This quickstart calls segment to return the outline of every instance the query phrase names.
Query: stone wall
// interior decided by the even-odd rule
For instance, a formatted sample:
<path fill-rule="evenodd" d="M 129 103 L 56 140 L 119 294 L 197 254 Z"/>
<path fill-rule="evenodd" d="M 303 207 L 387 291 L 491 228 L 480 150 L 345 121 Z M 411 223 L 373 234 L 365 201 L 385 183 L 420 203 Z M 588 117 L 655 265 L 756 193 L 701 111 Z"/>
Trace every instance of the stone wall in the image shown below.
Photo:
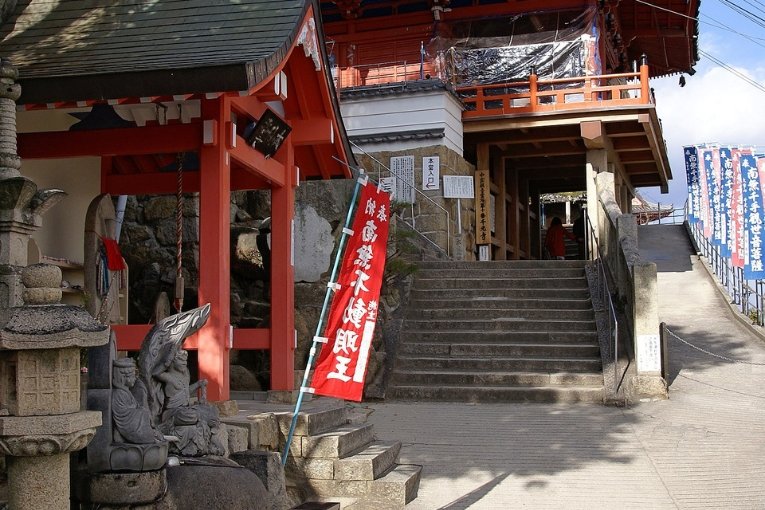
<path fill-rule="evenodd" d="M 390 158 L 396 156 L 414 156 L 414 176 L 417 189 L 439 206 L 447 210 L 450 216 L 450 228 L 449 233 L 450 255 L 456 259 L 475 260 L 475 254 L 473 250 L 475 246 L 475 209 L 473 200 L 460 200 L 461 212 L 462 234 L 461 239 L 457 239 L 457 199 L 443 199 L 443 183 L 441 179 L 438 190 L 422 191 L 422 157 L 438 156 L 440 164 L 440 176 L 473 176 L 475 171 L 474 166 L 457 153 L 442 144 L 414 149 L 408 149 L 401 151 L 386 151 L 355 155 L 360 167 L 364 168 L 374 180 L 391 175 L 386 167 L 390 167 Z M 414 224 L 419 232 L 445 250 L 447 245 L 447 223 L 444 211 L 425 198 L 419 193 L 415 193 Z M 399 204 L 400 213 L 411 225 L 412 207 Z"/>

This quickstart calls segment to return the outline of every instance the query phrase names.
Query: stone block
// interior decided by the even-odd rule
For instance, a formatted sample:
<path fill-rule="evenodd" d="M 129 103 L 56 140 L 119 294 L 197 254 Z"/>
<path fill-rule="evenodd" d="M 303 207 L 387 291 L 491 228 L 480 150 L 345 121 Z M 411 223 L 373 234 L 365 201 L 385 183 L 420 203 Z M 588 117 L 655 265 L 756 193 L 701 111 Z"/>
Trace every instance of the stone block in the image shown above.
<path fill-rule="evenodd" d="M 301 436 L 302 443 L 301 448 L 303 457 L 337 458 L 341 458 L 354 451 L 358 450 L 368 444 L 373 440 L 373 427 L 370 423 L 361 425 L 349 425 L 338 428 L 332 432 L 315 436 Z"/>
<path fill-rule="evenodd" d="M 5 353 L 0 357 L 0 372 L 2 376 L 2 400 L 6 403 L 10 414 L 20 416 L 30 416 L 73 413 L 80 410 L 80 352 L 78 348 L 71 347 L 63 349 L 27 350 Z"/>
<path fill-rule="evenodd" d="M 665 380 L 661 376 L 655 375 L 637 375 L 631 379 L 631 383 L 629 391 L 630 395 L 628 399 L 634 402 L 644 400 L 663 400 L 668 398 L 667 387 Z"/>
<path fill-rule="evenodd" d="M 228 433 L 228 451 L 233 454 L 234 453 L 248 450 L 249 446 L 249 434 L 247 429 L 241 427 L 233 426 L 229 424 L 226 424 L 226 428 Z"/>
<path fill-rule="evenodd" d="M 398 457 L 401 444 L 400 442 L 386 442 L 378 441 L 371 444 L 361 452 L 343 459 L 334 460 L 334 479 L 341 480 L 373 480 L 385 472 L 394 464 Z"/>
<path fill-rule="evenodd" d="M 87 447 L 87 455 L 88 467 L 91 472 L 97 472 L 108 471 L 110 468 L 109 449 L 113 440 L 111 423 L 106 422 L 111 419 L 111 389 L 90 389 L 87 393 L 87 407 L 91 410 L 101 410 L 104 414 L 104 426 L 98 427 L 95 435 Z"/>
<path fill-rule="evenodd" d="M 261 481 L 267 490 L 269 498 L 265 508 L 272 510 L 282 510 L 289 507 L 287 499 L 284 468 L 281 464 L 280 454 L 273 452 L 269 452 L 254 450 L 249 450 L 232 454 L 231 459 L 253 472 Z"/>
<path fill-rule="evenodd" d="M 279 444 L 279 428 L 276 416 L 272 413 L 262 413 L 262 414 L 250 416 L 248 419 L 257 425 L 259 433 L 259 446 L 261 447 L 273 449 L 277 448 Z"/>
<path fill-rule="evenodd" d="M 213 405 L 218 408 L 219 414 L 221 417 L 225 417 L 236 416 L 238 413 L 238 406 L 236 400 L 228 400 L 222 401 L 209 402 Z"/>
<path fill-rule="evenodd" d="M 292 478 L 328 480 L 334 479 L 334 459 L 306 458 L 293 456 L 289 456 L 285 470 L 287 475 Z"/>
<path fill-rule="evenodd" d="M 92 474 L 84 476 L 77 486 L 77 496 L 80 501 L 89 503 L 105 505 L 135 505 L 151 503 L 160 500 L 166 492 L 168 486 L 166 468 L 161 470 L 138 473 L 104 473 Z"/>
<path fill-rule="evenodd" d="M 247 436 L 247 449 L 256 449 L 260 446 L 259 431 L 259 423 L 250 419 L 238 417 L 221 418 L 222 423 L 226 424 L 227 428 L 230 430 L 235 427 L 244 429 Z"/>

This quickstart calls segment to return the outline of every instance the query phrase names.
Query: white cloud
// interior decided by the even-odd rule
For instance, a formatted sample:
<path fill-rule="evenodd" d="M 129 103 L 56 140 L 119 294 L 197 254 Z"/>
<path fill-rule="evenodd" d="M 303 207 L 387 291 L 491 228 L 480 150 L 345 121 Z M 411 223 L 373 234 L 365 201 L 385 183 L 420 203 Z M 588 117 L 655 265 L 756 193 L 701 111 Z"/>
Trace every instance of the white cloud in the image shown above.
<path fill-rule="evenodd" d="M 652 80 L 651 85 L 655 90 L 658 114 L 661 120 L 674 180 L 670 184 L 669 197 L 659 194 L 656 188 L 646 190 L 649 199 L 673 202 L 677 206 L 682 205 L 686 195 L 685 172 L 682 150 L 683 146 L 712 142 L 734 145 L 748 145 L 765 147 L 765 93 L 725 69 L 718 67 L 699 66 L 695 76 L 686 76 L 686 86 L 681 88 L 678 83 L 678 76 Z M 765 68 L 747 69 L 737 67 L 736 70 L 758 83 L 765 83 Z"/>

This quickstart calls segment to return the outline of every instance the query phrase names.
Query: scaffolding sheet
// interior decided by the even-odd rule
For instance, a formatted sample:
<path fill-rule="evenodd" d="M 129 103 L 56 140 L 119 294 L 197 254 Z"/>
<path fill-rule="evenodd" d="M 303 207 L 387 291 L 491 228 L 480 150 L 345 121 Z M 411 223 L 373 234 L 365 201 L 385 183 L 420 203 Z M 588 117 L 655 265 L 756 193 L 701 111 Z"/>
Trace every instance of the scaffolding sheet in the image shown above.
<path fill-rule="evenodd" d="M 585 10 L 532 13 L 504 18 L 457 23 L 450 28 L 450 37 L 436 37 L 430 43 L 429 50 L 437 68 L 438 77 L 456 86 L 498 83 L 527 80 L 532 71 L 541 79 L 568 78 L 602 73 L 598 45 L 598 33 L 594 8 Z"/>

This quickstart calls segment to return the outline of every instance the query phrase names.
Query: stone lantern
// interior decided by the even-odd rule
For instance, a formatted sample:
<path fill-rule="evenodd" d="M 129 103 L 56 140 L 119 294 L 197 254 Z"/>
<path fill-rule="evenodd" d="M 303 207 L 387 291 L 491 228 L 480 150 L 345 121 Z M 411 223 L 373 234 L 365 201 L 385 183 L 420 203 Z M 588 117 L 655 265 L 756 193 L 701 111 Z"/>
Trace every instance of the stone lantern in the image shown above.
<path fill-rule="evenodd" d="M 70 489 L 69 468 L 69 453 L 84 448 L 93 437 L 101 421 L 101 413 L 96 411 L 80 411 L 80 348 L 104 345 L 109 337 L 109 328 L 99 323 L 80 307 L 59 304 L 61 293 L 61 270 L 56 266 L 38 264 L 21 269 L 25 306 L 10 308 L 7 320 L 0 331 L 0 452 L 7 456 L 9 483 L 9 506 L 15 510 L 69 508 Z"/>

